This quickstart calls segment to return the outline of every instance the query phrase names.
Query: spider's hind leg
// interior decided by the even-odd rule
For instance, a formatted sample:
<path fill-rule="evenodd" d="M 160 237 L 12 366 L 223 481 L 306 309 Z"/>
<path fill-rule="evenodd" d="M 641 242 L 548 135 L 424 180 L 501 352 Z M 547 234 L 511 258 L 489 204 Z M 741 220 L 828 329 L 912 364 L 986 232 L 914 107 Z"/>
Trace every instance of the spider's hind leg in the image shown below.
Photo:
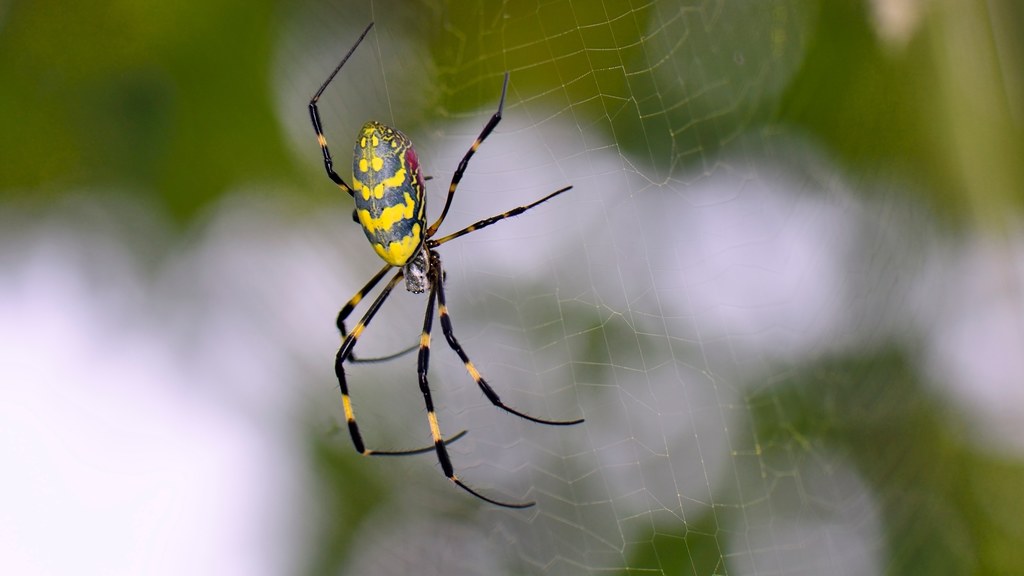
<path fill-rule="evenodd" d="M 461 359 L 466 369 L 484 394 L 493 405 L 509 413 L 530 421 L 547 425 L 566 426 L 582 423 L 585 419 L 563 420 L 548 420 L 535 417 L 510 407 L 503 402 L 495 391 L 486 381 L 476 368 L 456 338 L 446 304 L 443 283 L 439 283 L 437 290 L 439 309 L 439 314 L 443 332 L 449 345 Z M 440 257 L 432 252 L 432 265 L 440 269 L 441 265 Z"/>
<path fill-rule="evenodd" d="M 433 279 L 428 300 L 420 342 L 417 371 L 420 389 L 423 395 L 427 413 L 428 421 L 437 456 L 446 477 L 463 490 L 480 499 L 494 505 L 509 508 L 519 509 L 534 506 L 534 502 L 515 503 L 496 500 L 481 494 L 466 484 L 456 475 L 443 439 L 434 407 L 427 377 L 429 365 L 430 340 L 435 300 L 439 294 L 441 283 L 438 279 L 440 272 L 440 268 L 433 268 L 430 273 Z M 432 256 L 431 261 L 435 261 Z"/>
<path fill-rule="evenodd" d="M 375 450 L 366 448 L 356 421 L 349 393 L 344 366 L 345 362 L 352 360 L 352 351 L 360 336 L 392 291 L 395 285 L 403 278 L 401 269 L 389 282 L 351 332 L 346 333 L 344 340 L 336 355 L 335 370 L 341 392 L 344 412 L 351 439 L 357 452 L 364 455 L 399 456 L 425 453 L 437 448 L 432 446 L 406 450 Z M 390 267 L 386 267 L 373 278 L 350 302 L 354 307 L 353 301 L 357 304 L 364 293 L 373 287 Z M 435 445 L 439 440 L 442 446 L 457 440 L 465 435 L 465 430 L 448 439 L 435 440 Z"/>

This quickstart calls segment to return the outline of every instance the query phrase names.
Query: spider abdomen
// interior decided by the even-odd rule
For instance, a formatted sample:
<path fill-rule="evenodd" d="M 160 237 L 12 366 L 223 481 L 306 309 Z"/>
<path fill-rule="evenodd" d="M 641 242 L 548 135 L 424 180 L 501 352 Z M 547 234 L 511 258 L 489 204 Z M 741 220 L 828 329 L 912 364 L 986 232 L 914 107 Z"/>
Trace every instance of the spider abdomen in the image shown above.
<path fill-rule="evenodd" d="M 371 120 L 363 126 L 358 135 L 354 150 L 353 170 L 354 198 L 357 218 L 375 252 L 388 263 L 395 266 L 404 266 L 416 255 L 422 244 L 426 226 L 424 186 L 417 156 L 410 140 L 399 131 Z"/>

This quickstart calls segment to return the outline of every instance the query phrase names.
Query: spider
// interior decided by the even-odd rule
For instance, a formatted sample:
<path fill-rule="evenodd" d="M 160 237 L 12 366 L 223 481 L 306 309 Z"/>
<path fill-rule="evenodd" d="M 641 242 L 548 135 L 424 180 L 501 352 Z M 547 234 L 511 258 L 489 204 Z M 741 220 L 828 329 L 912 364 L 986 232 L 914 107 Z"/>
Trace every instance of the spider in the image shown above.
<path fill-rule="evenodd" d="M 310 100 L 308 108 L 327 173 L 331 180 L 355 200 L 353 219 L 360 224 L 373 249 L 387 263 L 340 310 L 336 324 L 344 338 L 335 359 L 335 372 L 339 383 L 347 426 L 356 451 L 363 455 L 396 456 L 419 454 L 435 451 L 445 477 L 470 494 L 493 505 L 516 509 L 534 506 L 534 502 L 507 502 L 485 496 L 462 481 L 455 473 L 445 445 L 466 435 L 465 430 L 446 440 L 440 431 L 427 378 L 435 302 L 445 339 L 488 400 L 496 407 L 524 419 L 541 424 L 560 426 L 579 424 L 584 420 L 547 420 L 528 415 L 505 404 L 476 368 L 456 338 L 446 304 L 442 261 L 435 249 L 445 243 L 526 211 L 570 190 L 572 186 L 561 188 L 531 203 L 479 221 L 441 238 L 434 237 L 445 218 L 470 159 L 501 119 L 509 78 L 506 71 L 498 107 L 460 162 L 452 177 L 443 209 L 438 219 L 427 227 L 424 180 L 412 143 L 402 132 L 375 121 L 368 121 L 358 132 L 353 157 L 353 186 L 349 186 L 335 171 L 317 107 L 317 101 L 374 25 L 370 23 Z M 397 357 L 418 348 L 417 372 L 419 385 L 426 407 L 432 446 L 408 450 L 375 450 L 366 448 L 355 419 L 344 368 L 345 362 L 376 362 Z M 415 293 L 429 292 L 419 344 L 386 357 L 376 358 L 358 358 L 352 353 L 357 341 L 397 284 L 404 277 L 407 291 Z M 392 268 L 399 268 L 350 333 L 346 330 L 345 321 L 355 308 Z"/>

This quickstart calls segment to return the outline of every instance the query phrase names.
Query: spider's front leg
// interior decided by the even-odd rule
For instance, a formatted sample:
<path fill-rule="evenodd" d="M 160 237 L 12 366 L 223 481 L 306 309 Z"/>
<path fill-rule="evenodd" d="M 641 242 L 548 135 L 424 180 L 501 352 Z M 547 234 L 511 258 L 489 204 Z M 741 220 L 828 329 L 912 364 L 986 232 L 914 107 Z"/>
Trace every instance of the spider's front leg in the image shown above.
<path fill-rule="evenodd" d="M 435 449 L 435 445 L 409 450 L 375 450 L 366 448 L 356 421 L 351 401 L 344 367 L 344 363 L 350 359 L 355 345 L 360 336 L 392 291 L 395 286 L 403 277 L 403 273 L 400 269 L 386 286 L 351 332 L 347 333 L 341 346 L 336 354 L 335 370 L 341 392 L 344 412 L 351 439 L 357 452 L 364 455 L 395 456 L 400 456 L 425 453 Z M 440 441 L 442 446 L 448 443 L 453 442 L 465 435 L 467 431 L 462 431 L 449 439 Z M 369 284 L 376 284 L 379 278 L 375 277 Z M 377 275 L 382 277 L 386 269 Z"/>
<path fill-rule="evenodd" d="M 343 306 L 338 315 L 336 321 L 336 325 L 341 335 L 343 343 L 348 337 L 349 333 L 346 327 L 345 322 L 354 309 L 379 282 L 392 266 L 386 264 L 374 277 Z M 417 349 L 418 345 L 414 345 L 395 353 L 384 356 L 369 358 L 356 357 L 355 352 L 350 352 L 346 360 L 348 363 L 374 363 L 387 361 L 404 355 Z"/>
<path fill-rule="evenodd" d="M 373 26 L 373 22 L 370 22 L 355 43 L 345 55 L 337 66 L 323 83 L 309 102 L 308 107 L 311 121 L 316 134 L 318 143 L 322 152 L 325 170 L 332 181 L 351 196 L 354 194 L 353 189 L 333 170 L 333 161 L 322 126 L 317 106 L 317 102 L 324 91 L 354 52 Z"/>

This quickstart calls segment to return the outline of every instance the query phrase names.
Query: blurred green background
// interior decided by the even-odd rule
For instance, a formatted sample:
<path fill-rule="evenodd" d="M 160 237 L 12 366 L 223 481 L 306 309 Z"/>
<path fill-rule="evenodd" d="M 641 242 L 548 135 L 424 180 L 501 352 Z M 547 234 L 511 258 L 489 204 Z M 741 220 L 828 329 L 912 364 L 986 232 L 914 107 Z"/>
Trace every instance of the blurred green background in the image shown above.
<path fill-rule="evenodd" d="M 147 311 L 162 319 L 158 331 L 190 340 L 182 301 L 197 319 L 234 299 L 245 301 L 293 269 L 263 266 L 250 276 L 213 258 L 200 267 L 181 256 L 235 229 L 216 225 L 237 204 L 267 205 L 306 242 L 331 225 L 347 231 L 326 262 L 346 262 L 345 280 L 304 293 L 274 292 L 239 317 L 267 315 L 306 329 L 291 307 L 323 290 L 338 307 L 378 267 L 348 217 L 348 201 L 326 179 L 304 107 L 318 84 L 371 19 L 377 26 L 324 98 L 325 122 L 340 173 L 347 178 L 351 133 L 372 115 L 395 125 L 417 140 L 436 193 L 496 102 L 502 72 L 512 70 L 508 118 L 491 138 L 514 143 L 536 130 L 570 135 L 539 160 L 514 150 L 495 153 L 503 171 L 480 173 L 499 179 L 541 178 L 522 201 L 569 182 L 577 188 L 560 210 L 598 213 L 543 237 L 555 247 L 537 274 L 563 265 L 582 274 L 636 258 L 634 241 L 647 241 L 643 260 L 653 279 L 635 292 L 679 296 L 693 308 L 648 310 L 640 296 L 610 302 L 594 278 L 591 297 L 561 276 L 526 280 L 509 295 L 485 281 L 462 295 L 471 335 L 507 325 L 535 352 L 564 345 L 557 367 L 569 371 L 577 400 L 551 410 L 589 418 L 585 439 L 545 429 L 534 436 L 556 463 L 537 465 L 558 484 L 533 515 L 482 509 L 474 502 L 402 498 L 407 485 L 438 471 L 427 464 L 366 463 L 311 405 L 335 401 L 329 354 L 313 358 L 291 350 L 293 366 L 258 369 L 286 397 L 299 377 L 318 393 L 298 392 L 298 409 L 279 417 L 300 431 L 296 447 L 311 479 L 297 511 L 282 503 L 266 521 L 283 523 L 278 561 L 262 565 L 267 573 L 437 572 L 683 574 L 793 573 L 1024 574 L 1023 430 L 1024 252 L 1024 7 L 1015 1 L 765 1 L 347 2 L 61 3 L 42 0 L 0 6 L 0 206 L 6 283 L 17 287 L 33 268 L 34 247 L 63 227 L 80 253 L 122 254 L 139 269 L 136 285 L 101 288 L 102 302 L 139 298 L 126 323 L 144 322 Z M 778 354 L 734 344 L 762 330 L 689 331 L 711 307 L 654 279 L 658 270 L 692 273 L 692 263 L 653 252 L 682 253 L 684 224 L 762 185 L 784 187 L 791 181 L 787 228 L 800 228 L 804 202 L 820 201 L 857 221 L 858 239 L 847 247 L 835 291 L 823 290 L 850 317 L 816 341 Z M 724 481 L 712 463 L 666 441 L 624 458 L 645 480 L 626 495 L 606 450 L 644 437 L 625 397 L 638 377 L 657 400 L 658 354 L 711 384 L 710 414 L 727 422 Z M 631 499 L 654 488 L 660 465 L 704 474 L 707 493 L 691 494 L 675 479 L 677 501 Z M 11 338 L 40 325 L 13 287 L 5 290 Z M 398 540 L 383 519 L 407 518 L 409 525 L 452 535 L 426 544 Z M 296 237 L 260 220 L 257 251 L 287 254 Z M 192 292 L 191 278 L 220 272 L 244 293 Z M 817 521 L 846 527 L 851 508 L 857 529 L 824 545 L 812 539 Z M 8 347 L 6 387 L 30 386 L 32 364 L 17 363 Z M 411 369 L 392 373 L 409 383 L 391 399 L 420 415 Z M 7 542 L 26 558 L 63 547 L 58 535 L 26 553 L 26 536 Z M 704 196 L 701 183 L 734 174 L 736 187 Z M 461 285 L 475 283 L 459 252 L 447 262 Z M 219 351 L 214 346 L 171 356 L 184 364 Z M 487 214 L 510 208 L 518 199 L 488 199 Z M 708 228 L 728 249 L 742 245 L 721 228 Z M 977 363 L 935 360 L 951 350 Z M 232 392 L 212 394 L 227 404 L 246 404 Z M 851 488 L 836 470 L 852 470 L 860 483 Z M 128 544 L 143 558 L 159 544 Z M 208 394 L 193 383 L 180 382 L 186 393 Z M 799 285 L 819 282 L 812 265 Z M 490 338 L 465 337 L 483 352 Z M 673 407 L 694 417 L 700 409 L 681 403 Z M 465 541 L 491 545 L 468 553 Z M 807 469 L 822 473 L 818 491 Z M 709 437 L 696 424 L 689 438 Z M 455 151 L 438 151 L 451 135 Z M 333 328 L 329 313 L 316 330 Z M 694 391 L 681 375 L 677 389 Z"/>

